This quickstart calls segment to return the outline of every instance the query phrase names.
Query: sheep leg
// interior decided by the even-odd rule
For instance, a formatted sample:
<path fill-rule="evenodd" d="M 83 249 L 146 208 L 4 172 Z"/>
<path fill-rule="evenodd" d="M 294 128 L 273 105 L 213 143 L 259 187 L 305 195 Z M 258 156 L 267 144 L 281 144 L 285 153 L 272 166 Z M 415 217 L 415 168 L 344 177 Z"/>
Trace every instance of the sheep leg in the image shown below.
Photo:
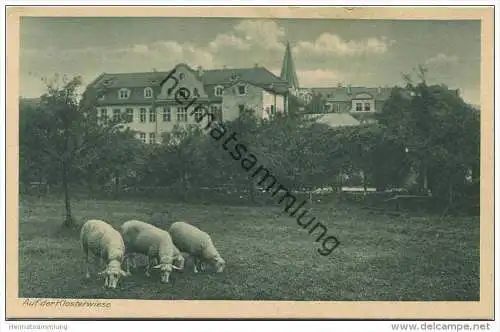
<path fill-rule="evenodd" d="M 125 255 L 125 259 L 126 273 L 129 275 L 131 275 L 130 268 L 130 258 L 129 254 L 127 254 Z"/>
<path fill-rule="evenodd" d="M 194 258 L 194 273 L 198 273 L 199 271 L 198 266 L 199 268 L 199 260 L 198 258 Z"/>
<path fill-rule="evenodd" d="M 134 269 L 137 268 L 136 260 L 134 259 L 136 259 L 136 255 L 133 253 L 131 253 L 130 256 L 130 262 L 132 266 Z"/>
<path fill-rule="evenodd" d="M 82 245 L 85 256 L 85 264 L 86 272 L 85 276 L 88 280 L 90 277 L 90 259 L 88 249 L 88 247 L 86 243 L 85 243 Z"/>
<path fill-rule="evenodd" d="M 151 260 L 149 256 L 147 254 L 146 259 L 146 264 L 145 273 L 146 277 L 150 277 L 150 270 L 149 272 L 151 265 Z"/>

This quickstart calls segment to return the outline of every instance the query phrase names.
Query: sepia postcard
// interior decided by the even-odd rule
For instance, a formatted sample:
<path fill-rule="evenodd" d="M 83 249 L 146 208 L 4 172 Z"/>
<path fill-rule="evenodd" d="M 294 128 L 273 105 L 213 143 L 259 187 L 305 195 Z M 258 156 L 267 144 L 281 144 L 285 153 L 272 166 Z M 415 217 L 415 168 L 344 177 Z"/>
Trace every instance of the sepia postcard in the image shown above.
<path fill-rule="evenodd" d="M 493 319 L 494 269 L 493 158 L 493 25 L 493 7 L 356 7 L 123 7 L 117 6 L 13 7 L 6 8 L 6 171 L 6 319 L 430 319 Z"/>

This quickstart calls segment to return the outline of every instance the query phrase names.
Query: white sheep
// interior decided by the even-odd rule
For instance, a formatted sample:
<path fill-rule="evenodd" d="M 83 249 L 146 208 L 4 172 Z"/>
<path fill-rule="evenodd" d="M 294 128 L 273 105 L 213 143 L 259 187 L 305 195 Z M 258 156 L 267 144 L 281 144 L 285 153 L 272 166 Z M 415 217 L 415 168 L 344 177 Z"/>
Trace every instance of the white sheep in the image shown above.
<path fill-rule="evenodd" d="M 146 256 L 146 263 L 145 275 L 149 277 L 151 268 L 162 270 L 161 279 L 161 283 L 168 283 L 170 274 L 173 269 L 181 270 L 184 266 L 184 258 L 180 252 L 173 243 L 171 238 L 168 232 L 150 224 L 137 220 L 130 220 L 121 225 L 121 232 L 123 236 L 126 247 L 127 274 L 130 272 L 130 256 L 134 253 L 142 254 Z M 175 261 L 180 264 L 175 265 Z M 153 263 L 158 264 L 153 267 Z"/>
<path fill-rule="evenodd" d="M 101 265 L 104 261 L 107 265 L 106 269 L 98 274 L 101 275 L 106 274 L 104 287 L 116 288 L 120 276 L 129 276 L 121 267 L 124 258 L 125 250 L 125 246 L 121 234 L 106 222 L 99 220 L 88 220 L 81 228 L 80 236 L 81 244 L 86 260 L 86 278 L 90 278 L 90 270 L 89 272 L 90 259 L 89 254 L 91 253 L 100 259 Z"/>
<path fill-rule="evenodd" d="M 217 272 L 222 272 L 225 267 L 225 262 L 215 247 L 209 234 L 190 224 L 180 221 L 182 222 L 176 222 L 171 225 L 169 232 L 175 245 L 179 248 L 180 251 L 190 254 L 194 259 L 194 272 L 197 273 L 199 269 L 203 269 L 203 263 L 207 263 L 213 266 Z"/>

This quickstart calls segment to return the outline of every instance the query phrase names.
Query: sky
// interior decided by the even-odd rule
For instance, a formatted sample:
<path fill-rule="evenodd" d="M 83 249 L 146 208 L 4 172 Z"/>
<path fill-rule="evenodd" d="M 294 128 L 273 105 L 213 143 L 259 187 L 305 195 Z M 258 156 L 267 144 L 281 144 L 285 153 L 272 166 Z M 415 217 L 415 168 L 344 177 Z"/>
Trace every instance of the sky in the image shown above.
<path fill-rule="evenodd" d="M 391 86 L 403 84 L 402 73 L 411 73 L 420 63 L 428 68 L 428 81 L 460 89 L 463 98 L 470 103 L 479 104 L 481 50 L 480 21 L 450 21 L 303 19 L 190 18 L 76 17 L 23 17 L 20 23 L 20 94 L 24 97 L 38 97 L 44 92 L 43 78 L 52 78 L 54 74 L 81 75 L 86 85 L 101 73 L 136 72 L 156 70 L 166 72 L 181 61 L 195 68 L 201 66 L 206 69 L 251 67 L 258 63 L 279 76 L 283 59 L 286 41 L 290 41 L 300 87 L 324 87 L 350 84 L 354 86 Z"/>

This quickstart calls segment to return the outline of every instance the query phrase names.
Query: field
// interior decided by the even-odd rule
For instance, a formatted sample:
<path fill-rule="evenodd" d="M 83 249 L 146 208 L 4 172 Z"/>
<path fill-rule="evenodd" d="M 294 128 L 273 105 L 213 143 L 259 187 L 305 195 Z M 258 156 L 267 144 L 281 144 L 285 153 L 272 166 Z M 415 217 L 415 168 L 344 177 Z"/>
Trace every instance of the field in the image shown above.
<path fill-rule="evenodd" d="M 220 274 L 203 273 L 195 274 L 190 270 L 174 273 L 169 284 L 160 284 L 156 274 L 146 279 L 142 270 L 135 272 L 130 278 L 123 279 L 116 290 L 103 289 L 103 280 L 95 277 L 85 281 L 83 259 L 77 232 L 67 234 L 58 230 L 63 218 L 62 199 L 22 199 L 20 204 L 19 293 L 21 297 L 77 298 L 256 300 L 401 300 L 410 301 L 448 300 L 479 300 L 479 217 L 467 217 L 440 219 L 436 217 L 410 215 L 392 216 L 386 213 L 373 213 L 348 204 L 317 204 L 313 206 L 314 216 L 328 227 L 328 233 L 339 238 L 341 245 L 328 256 L 318 254 L 319 243 L 314 242 L 315 238 L 299 227 L 294 219 L 282 213 L 279 207 L 265 207 L 170 204 L 156 202 L 79 200 L 73 203 L 74 215 L 80 220 L 91 218 L 105 219 L 117 227 L 128 219 L 141 219 L 167 228 L 175 220 L 185 219 L 210 233 L 217 247 L 227 262 L 226 270 Z"/>

